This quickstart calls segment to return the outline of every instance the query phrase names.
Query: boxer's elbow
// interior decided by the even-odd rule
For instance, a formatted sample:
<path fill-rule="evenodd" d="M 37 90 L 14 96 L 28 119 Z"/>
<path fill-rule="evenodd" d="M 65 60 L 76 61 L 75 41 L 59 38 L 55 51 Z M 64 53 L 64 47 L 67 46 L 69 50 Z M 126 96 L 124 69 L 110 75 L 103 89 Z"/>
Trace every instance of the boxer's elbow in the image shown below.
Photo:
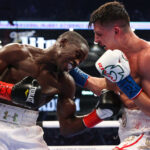
<path fill-rule="evenodd" d="M 72 125 L 70 121 L 69 120 L 65 120 L 62 122 L 60 122 L 60 134 L 63 136 L 68 137 L 73 135 L 74 133 L 74 128 L 73 130 Z"/>
<path fill-rule="evenodd" d="M 60 132 L 62 136 L 68 137 L 76 135 L 80 133 L 85 129 L 87 128 L 83 125 L 82 120 L 83 119 L 77 118 L 70 118 L 72 119 L 67 119 L 59 122 L 60 124 Z"/>

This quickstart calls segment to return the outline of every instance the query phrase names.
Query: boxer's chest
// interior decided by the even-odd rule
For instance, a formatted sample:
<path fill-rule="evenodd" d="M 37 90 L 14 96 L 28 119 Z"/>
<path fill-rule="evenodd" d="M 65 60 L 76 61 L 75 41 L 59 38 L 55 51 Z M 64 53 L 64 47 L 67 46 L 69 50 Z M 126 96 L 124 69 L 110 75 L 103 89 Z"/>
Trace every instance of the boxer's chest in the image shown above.
<path fill-rule="evenodd" d="M 131 72 L 131 76 L 133 77 L 136 82 L 136 83 L 140 83 L 141 82 L 141 78 L 139 74 L 140 74 L 139 70 L 141 70 L 137 67 L 139 67 L 138 63 L 138 59 L 136 55 L 133 55 L 129 60 L 130 68 Z"/>

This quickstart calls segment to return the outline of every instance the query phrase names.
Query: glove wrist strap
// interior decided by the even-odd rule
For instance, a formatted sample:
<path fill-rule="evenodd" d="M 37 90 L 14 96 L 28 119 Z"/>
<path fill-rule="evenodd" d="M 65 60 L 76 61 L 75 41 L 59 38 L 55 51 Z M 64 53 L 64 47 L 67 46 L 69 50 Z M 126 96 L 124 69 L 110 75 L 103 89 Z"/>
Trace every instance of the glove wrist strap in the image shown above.
<path fill-rule="evenodd" d="M 85 116 L 84 115 L 83 121 L 84 125 L 89 128 L 95 127 L 94 126 L 102 121 L 104 121 L 100 118 L 99 118 L 96 112 L 96 110 L 93 111 L 89 114 Z"/>
<path fill-rule="evenodd" d="M 77 85 L 81 87 L 85 87 L 87 84 L 87 80 L 88 82 L 89 75 L 84 72 L 77 67 L 73 69 L 69 72 L 70 74 L 74 79 Z"/>
<path fill-rule="evenodd" d="M 128 76 L 124 79 L 118 82 L 117 83 L 118 86 L 122 91 L 123 92 L 127 95 L 129 99 L 133 99 L 137 97 L 141 92 L 142 90 L 140 86 L 135 82 L 133 78 L 129 75 L 130 76 Z"/>
<path fill-rule="evenodd" d="M 13 84 L 7 83 L 0 81 L 0 98 L 10 101 L 11 101 L 11 97 L 12 87 L 15 85 Z"/>

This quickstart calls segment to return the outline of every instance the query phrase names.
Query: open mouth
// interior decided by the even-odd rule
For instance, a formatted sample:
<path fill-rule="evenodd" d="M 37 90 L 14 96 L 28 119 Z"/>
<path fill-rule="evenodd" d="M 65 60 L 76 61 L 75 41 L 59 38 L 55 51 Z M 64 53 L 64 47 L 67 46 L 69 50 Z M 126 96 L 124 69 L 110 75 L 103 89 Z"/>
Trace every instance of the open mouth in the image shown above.
<path fill-rule="evenodd" d="M 69 71 L 77 66 L 76 62 L 75 61 L 71 61 L 65 64 L 65 69 L 63 70 L 68 71 Z"/>
<path fill-rule="evenodd" d="M 101 47 L 104 48 L 105 50 L 106 46 L 105 44 L 104 46 Z"/>
<path fill-rule="evenodd" d="M 100 45 L 101 47 L 105 49 L 106 47 L 106 45 Z"/>
<path fill-rule="evenodd" d="M 71 69 L 73 69 L 73 67 L 72 63 L 68 63 L 67 68 L 70 72 Z"/>
<path fill-rule="evenodd" d="M 99 43 L 99 46 L 103 48 L 104 50 L 106 47 L 106 45 L 101 45 L 103 44 Z"/>
<path fill-rule="evenodd" d="M 67 63 L 64 69 L 64 71 L 70 72 L 69 71 L 74 68 L 72 63 Z"/>

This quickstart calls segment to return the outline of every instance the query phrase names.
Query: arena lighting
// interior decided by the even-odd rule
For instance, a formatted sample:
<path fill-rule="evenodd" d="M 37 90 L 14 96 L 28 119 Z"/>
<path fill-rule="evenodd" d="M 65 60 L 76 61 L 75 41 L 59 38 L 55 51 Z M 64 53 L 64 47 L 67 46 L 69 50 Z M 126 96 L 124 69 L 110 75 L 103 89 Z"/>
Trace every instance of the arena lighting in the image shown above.
<path fill-rule="evenodd" d="M 74 31 L 74 29 L 73 28 L 69 28 L 69 31 Z"/>
<path fill-rule="evenodd" d="M 82 30 L 92 30 L 88 28 L 88 21 L 13 21 L 13 24 L 15 25 L 11 25 L 8 21 L 0 21 L 0 29 L 69 29 L 71 28 L 75 30 L 75 29 Z M 150 22 L 130 22 L 131 28 L 137 30 L 150 30 Z"/>
<path fill-rule="evenodd" d="M 81 95 L 86 96 L 84 95 L 89 96 L 93 95 L 95 94 L 91 91 L 87 91 L 83 90 L 81 91 Z"/>

